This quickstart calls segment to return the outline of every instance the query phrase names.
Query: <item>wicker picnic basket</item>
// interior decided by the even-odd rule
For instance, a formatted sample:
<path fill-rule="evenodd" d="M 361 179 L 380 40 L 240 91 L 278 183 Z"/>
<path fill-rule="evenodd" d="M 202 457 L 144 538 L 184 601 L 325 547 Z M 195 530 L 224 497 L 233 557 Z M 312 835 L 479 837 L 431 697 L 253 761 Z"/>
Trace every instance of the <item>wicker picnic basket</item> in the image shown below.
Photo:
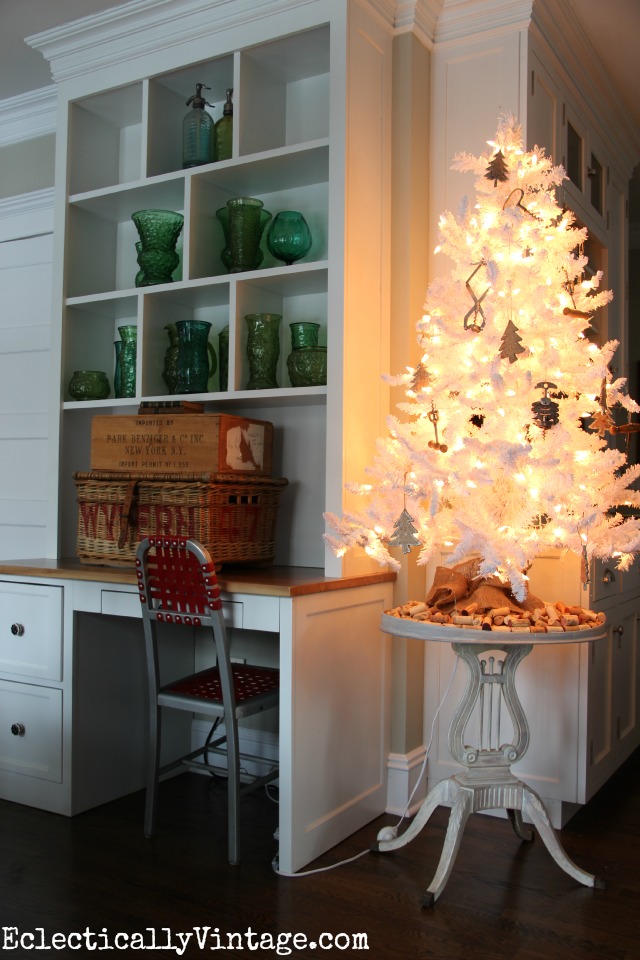
<path fill-rule="evenodd" d="M 137 545 L 144 537 L 158 535 L 192 537 L 206 546 L 217 564 L 260 564 L 273 562 L 275 554 L 275 534 L 280 495 L 288 480 L 250 475 L 226 474 L 131 474 L 102 471 L 74 473 L 78 504 L 77 554 L 80 561 L 89 564 L 128 566 L 134 564 Z"/>

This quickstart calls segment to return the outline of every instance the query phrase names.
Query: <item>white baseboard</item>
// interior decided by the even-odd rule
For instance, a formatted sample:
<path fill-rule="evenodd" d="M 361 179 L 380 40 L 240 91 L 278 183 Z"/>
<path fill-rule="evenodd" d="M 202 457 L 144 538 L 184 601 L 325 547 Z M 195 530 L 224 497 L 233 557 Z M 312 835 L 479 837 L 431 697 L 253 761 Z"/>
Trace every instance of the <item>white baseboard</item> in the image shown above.
<path fill-rule="evenodd" d="M 402 816 L 406 812 L 407 816 L 412 816 L 417 810 L 426 795 L 426 775 L 420 779 L 425 758 L 425 747 L 421 746 L 407 754 L 389 753 L 387 761 L 388 781 L 386 813 Z"/>

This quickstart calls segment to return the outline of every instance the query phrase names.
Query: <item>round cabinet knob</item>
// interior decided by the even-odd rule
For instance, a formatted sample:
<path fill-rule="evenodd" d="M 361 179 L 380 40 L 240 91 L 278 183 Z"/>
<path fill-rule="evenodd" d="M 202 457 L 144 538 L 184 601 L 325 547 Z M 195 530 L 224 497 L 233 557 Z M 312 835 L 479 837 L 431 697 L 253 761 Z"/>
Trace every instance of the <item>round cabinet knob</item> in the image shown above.
<path fill-rule="evenodd" d="M 613 627 L 612 632 L 617 634 L 620 636 L 622 636 L 624 632 L 624 626 L 622 625 L 618 625 L 620 626 Z"/>
<path fill-rule="evenodd" d="M 610 583 L 615 582 L 615 575 L 611 569 L 607 568 L 603 573 L 602 582 L 605 583 Z"/>
<path fill-rule="evenodd" d="M 23 636 L 25 631 L 24 626 L 20 623 L 14 623 L 11 627 L 11 633 L 15 636 Z"/>
<path fill-rule="evenodd" d="M 25 726 L 21 723 L 13 723 L 11 726 L 11 733 L 15 736 L 21 736 L 25 734 Z"/>

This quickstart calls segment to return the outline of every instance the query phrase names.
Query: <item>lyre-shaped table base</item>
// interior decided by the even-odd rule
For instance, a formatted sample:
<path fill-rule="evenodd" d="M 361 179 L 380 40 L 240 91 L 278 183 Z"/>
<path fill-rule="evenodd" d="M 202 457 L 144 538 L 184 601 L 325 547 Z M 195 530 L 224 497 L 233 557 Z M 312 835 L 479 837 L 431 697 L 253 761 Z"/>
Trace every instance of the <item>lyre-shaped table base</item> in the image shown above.
<path fill-rule="evenodd" d="M 424 895 L 423 906 L 431 906 L 442 892 L 450 875 L 461 843 L 465 825 L 470 813 L 492 809 L 505 809 L 517 836 L 526 841 L 532 841 L 535 833 L 524 824 L 523 816 L 528 818 L 535 827 L 552 857 L 565 872 L 585 886 L 603 888 L 604 882 L 578 867 L 563 850 L 544 805 L 537 793 L 511 773 L 510 766 L 523 756 L 529 744 L 529 733 L 525 715 L 515 690 L 514 677 L 517 664 L 533 649 L 531 644 L 512 645 L 498 640 L 494 643 L 452 643 L 453 651 L 465 661 L 469 672 L 467 687 L 451 723 L 449 734 L 449 745 L 452 755 L 463 767 L 462 772 L 439 783 L 430 791 L 405 832 L 393 839 L 378 839 L 371 850 L 385 853 L 401 848 L 418 835 L 438 806 L 449 806 L 451 810 L 442 853 L 435 875 Z M 480 739 L 487 742 L 478 747 L 464 745 L 464 730 L 475 707 L 480 713 Z M 499 735 L 501 704 L 507 708 L 513 727 L 513 743 L 492 747 L 492 739 Z M 498 650 L 504 652 L 504 659 L 480 659 L 485 652 Z"/>

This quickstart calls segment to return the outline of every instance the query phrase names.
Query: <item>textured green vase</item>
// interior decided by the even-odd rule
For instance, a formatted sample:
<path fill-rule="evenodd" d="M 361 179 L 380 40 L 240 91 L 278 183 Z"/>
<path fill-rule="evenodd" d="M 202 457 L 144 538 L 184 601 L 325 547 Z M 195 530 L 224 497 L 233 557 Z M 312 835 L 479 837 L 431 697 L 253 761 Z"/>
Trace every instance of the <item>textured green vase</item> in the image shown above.
<path fill-rule="evenodd" d="M 135 286 L 146 286 L 172 282 L 172 275 L 179 263 L 179 256 L 176 250 L 176 244 L 185 220 L 182 214 L 165 210 L 141 210 L 133 213 L 132 218 L 141 239 L 136 245 L 137 259 L 141 271 L 135 277 Z"/>
<path fill-rule="evenodd" d="M 247 314 L 245 318 L 248 326 L 248 333 L 247 352 L 250 376 L 247 385 L 247 389 L 269 389 L 278 388 L 277 375 L 277 368 L 280 351 L 280 341 L 279 336 L 281 315 L 268 313 Z"/>
<path fill-rule="evenodd" d="M 320 324 L 306 321 L 290 323 L 292 350 L 287 359 L 287 367 L 291 384 L 295 387 L 325 385 L 327 374 L 327 351 L 325 346 L 318 346 L 318 340 Z"/>
<path fill-rule="evenodd" d="M 123 398 L 135 397 L 136 393 L 137 338 L 137 327 L 133 325 L 124 325 L 118 328 L 122 343 L 120 354 L 119 396 Z"/>
<path fill-rule="evenodd" d="M 260 246 L 263 232 L 272 215 L 264 207 L 262 201 L 248 197 L 239 197 L 228 200 L 226 206 L 217 210 L 216 215 L 222 227 L 225 241 L 225 245 L 221 253 L 221 259 L 228 272 L 233 273 L 257 269 L 264 259 L 264 254 Z"/>
<path fill-rule="evenodd" d="M 110 394 L 110 385 L 105 372 L 101 371 L 80 370 L 74 372 L 69 383 L 69 394 L 74 400 L 83 401 L 101 399 L 106 399 Z"/>

